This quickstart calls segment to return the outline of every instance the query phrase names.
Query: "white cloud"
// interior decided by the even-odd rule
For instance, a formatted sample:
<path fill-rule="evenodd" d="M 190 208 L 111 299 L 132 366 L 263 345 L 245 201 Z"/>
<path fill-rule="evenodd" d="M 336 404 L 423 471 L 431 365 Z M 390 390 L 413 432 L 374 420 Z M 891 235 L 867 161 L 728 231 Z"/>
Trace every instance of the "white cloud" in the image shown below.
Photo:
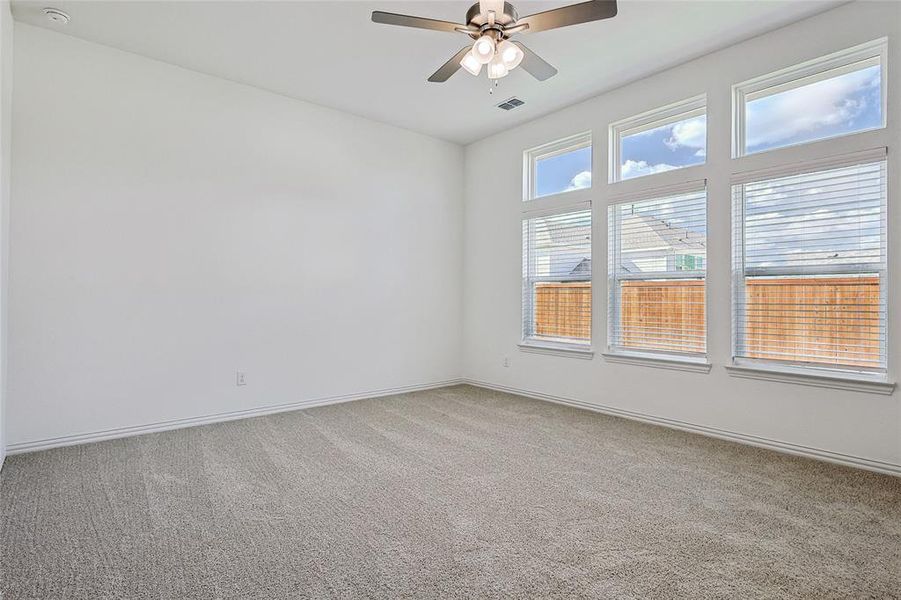
<path fill-rule="evenodd" d="M 850 123 L 867 109 L 866 98 L 852 97 L 860 92 L 879 84 L 878 67 L 872 67 L 764 98 L 748 105 L 748 145 L 752 147 L 762 144 L 777 144 L 804 134 L 811 134 L 822 128 Z"/>
<path fill-rule="evenodd" d="M 706 117 L 697 117 L 676 123 L 671 127 L 670 137 L 665 140 L 665 144 L 673 151 L 681 147 L 701 149 L 703 150 L 706 146 Z"/>
<path fill-rule="evenodd" d="M 630 159 L 625 161 L 622 165 L 621 170 L 621 177 L 624 179 L 663 172 L 679 168 L 676 166 L 664 163 L 650 165 L 645 161 L 635 161 Z"/>
<path fill-rule="evenodd" d="M 573 190 L 587 188 L 591 186 L 591 172 L 586 170 L 580 172 L 573 177 L 566 190 Z"/>

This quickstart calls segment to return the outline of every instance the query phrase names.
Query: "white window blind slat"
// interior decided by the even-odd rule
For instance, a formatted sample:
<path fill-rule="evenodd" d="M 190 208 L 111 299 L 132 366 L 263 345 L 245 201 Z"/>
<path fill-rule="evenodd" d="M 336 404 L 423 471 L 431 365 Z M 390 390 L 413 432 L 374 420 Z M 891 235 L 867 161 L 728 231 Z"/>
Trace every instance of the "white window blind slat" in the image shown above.
<path fill-rule="evenodd" d="M 613 204 L 608 210 L 608 261 L 609 265 L 608 342 L 611 352 L 650 352 L 697 357 L 706 354 L 706 193 L 702 181 L 700 189 L 667 193 L 656 192 L 660 196 Z"/>
<path fill-rule="evenodd" d="M 525 341 L 589 345 L 591 340 L 591 213 L 589 209 L 523 219 L 523 336 Z"/>
<path fill-rule="evenodd" d="M 733 186 L 734 354 L 737 359 L 772 362 L 848 371 L 885 374 L 886 366 L 886 161 L 882 159 L 868 162 L 766 178 L 745 177 L 743 182 Z"/>

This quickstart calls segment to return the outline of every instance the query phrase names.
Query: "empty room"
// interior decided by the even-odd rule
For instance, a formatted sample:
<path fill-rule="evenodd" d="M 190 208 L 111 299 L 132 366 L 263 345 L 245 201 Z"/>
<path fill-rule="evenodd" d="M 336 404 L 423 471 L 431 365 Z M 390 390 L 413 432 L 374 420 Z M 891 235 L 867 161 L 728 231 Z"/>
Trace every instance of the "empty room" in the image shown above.
<path fill-rule="evenodd" d="M 317 0 L 0 0 L 0 598 L 7 600 L 232 600 L 322 598 L 901 599 L 901 75 L 901 0 Z"/>

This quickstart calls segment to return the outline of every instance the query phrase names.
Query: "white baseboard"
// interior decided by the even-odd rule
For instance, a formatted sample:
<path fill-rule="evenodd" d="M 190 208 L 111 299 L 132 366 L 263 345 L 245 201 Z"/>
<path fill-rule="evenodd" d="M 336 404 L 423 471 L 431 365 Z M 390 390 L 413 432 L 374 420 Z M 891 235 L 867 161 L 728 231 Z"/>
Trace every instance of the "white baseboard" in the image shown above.
<path fill-rule="evenodd" d="M 575 399 L 464 378 L 463 382 L 474 386 L 518 395 L 530 398 L 579 408 L 610 415 L 681 430 L 785 453 L 896 476 L 901 476 L 901 465 L 893 463 L 844 454 L 816 448 L 695 424 L 583 401 Z"/>
<path fill-rule="evenodd" d="M 587 402 L 575 399 L 470 379 L 454 379 L 444 381 L 305 400 L 278 405 L 154 423 L 10 444 L 6 449 L 6 454 L 10 455 L 151 433 L 284 412 L 357 400 L 439 388 L 463 383 L 475 386 L 630 419 L 677 429 L 781 452 L 901 477 L 901 465 L 730 431 Z"/>
<path fill-rule="evenodd" d="M 439 388 L 463 383 L 462 378 L 442 381 L 319 398 L 305 400 L 277 405 L 152 423 L 38 440 L 14 443 L 7 446 L 6 454 L 11 455 L 68 446 L 171 430 L 265 415 L 364 399 Z"/>

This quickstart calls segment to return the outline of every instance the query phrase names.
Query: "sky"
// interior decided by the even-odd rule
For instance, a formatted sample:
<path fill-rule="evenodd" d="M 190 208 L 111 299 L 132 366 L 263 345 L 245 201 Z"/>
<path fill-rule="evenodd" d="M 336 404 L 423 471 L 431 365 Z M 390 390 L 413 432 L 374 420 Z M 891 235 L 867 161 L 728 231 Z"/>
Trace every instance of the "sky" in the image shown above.
<path fill-rule="evenodd" d="M 882 125 L 880 77 L 880 67 L 876 65 L 840 76 L 749 102 L 746 107 L 746 152 L 751 153 L 878 127 Z"/>
<path fill-rule="evenodd" d="M 749 102 L 746 108 L 747 136 L 746 153 L 752 153 L 882 126 L 880 75 L 880 66 L 873 66 L 819 82 Z M 622 142 L 622 178 L 627 179 L 702 163 L 706 154 L 706 117 L 701 115 L 624 138 Z M 537 164 L 537 197 L 591 186 L 591 148 L 584 148 L 573 152 L 541 160 Z"/>
<path fill-rule="evenodd" d="M 805 175 L 747 185 L 745 258 L 750 266 L 804 266 L 849 264 L 879 260 L 883 241 L 880 216 L 882 192 L 877 179 L 879 165 L 848 167 L 819 174 Z M 754 153 L 882 126 L 881 73 L 878 65 L 750 101 L 746 107 L 746 153 Z M 627 179 L 703 163 L 706 159 L 706 116 L 698 116 L 622 138 L 622 178 Z M 537 164 L 537 195 L 542 196 L 591 186 L 591 148 L 582 149 L 541 160 Z M 687 222 L 667 203 L 656 207 L 657 216 L 671 221 L 672 225 L 695 229 L 695 223 Z"/>
<path fill-rule="evenodd" d="M 621 150 L 621 174 L 623 180 L 706 162 L 706 115 L 688 119 L 623 138 Z"/>
<path fill-rule="evenodd" d="M 591 147 L 586 147 L 575 151 L 539 160 L 536 166 L 536 196 L 543 196 L 570 190 L 591 187 Z"/>
<path fill-rule="evenodd" d="M 882 218 L 884 168 L 879 162 L 775 179 L 745 185 L 745 264 L 750 267 L 815 267 L 880 262 L 885 254 Z"/>

